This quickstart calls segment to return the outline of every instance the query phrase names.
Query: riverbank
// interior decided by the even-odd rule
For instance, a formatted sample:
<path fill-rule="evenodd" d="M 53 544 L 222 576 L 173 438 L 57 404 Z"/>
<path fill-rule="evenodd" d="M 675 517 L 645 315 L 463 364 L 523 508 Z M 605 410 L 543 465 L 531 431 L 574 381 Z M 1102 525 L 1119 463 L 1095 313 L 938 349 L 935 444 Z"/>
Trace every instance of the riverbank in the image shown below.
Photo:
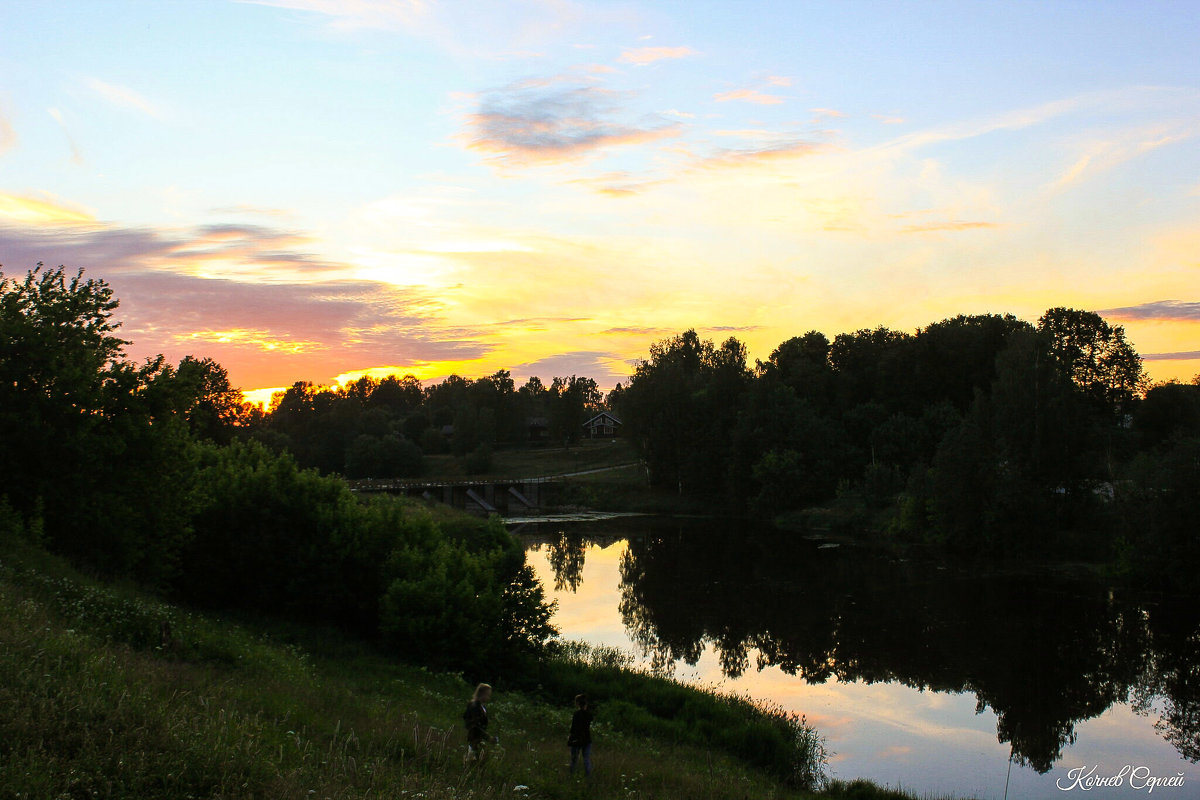
<path fill-rule="evenodd" d="M 670 718 L 657 717 L 646 698 L 655 695 L 677 705 L 676 718 L 699 730 L 716 710 L 744 719 L 749 706 L 622 669 L 603 653 L 565 647 L 547 672 L 542 692 L 500 689 L 489 711 L 501 743 L 485 764 L 464 766 L 460 713 L 472 686 L 462 677 L 399 664 L 361 642 L 330 630 L 239 621 L 193 613 L 129 589 L 96 583 L 39 550 L 22 545 L 0 548 L 0 749 L 0 782 L 4 797 L 98 796 L 116 798 L 173 797 L 389 797 L 460 798 L 617 796 L 647 798 L 803 798 L 815 795 L 787 787 L 778 777 L 727 754 L 719 745 L 680 741 Z M 571 712 L 566 701 L 547 702 L 553 676 L 605 696 L 623 692 L 624 702 L 601 701 L 596 727 L 595 773 L 589 782 L 567 776 L 564 738 Z M 834 785 L 819 796 L 892 798 L 901 796 L 862 783 Z M 768 727 L 750 725 L 748 734 L 763 736 Z"/>
<path fill-rule="evenodd" d="M 895 532 L 897 513 L 895 506 L 874 507 L 851 494 L 827 504 L 783 513 L 767 519 L 754 516 L 723 498 L 702 499 L 647 485 L 643 466 L 633 466 L 573 477 L 553 489 L 546 511 L 552 513 L 594 512 L 725 518 L 839 544 L 865 546 L 900 557 L 948 560 L 957 563 L 974 563 L 982 552 L 965 552 Z M 1087 558 L 1096 549 L 1087 532 L 1062 532 L 1052 547 L 1010 554 L 986 554 L 994 569 L 1024 568 L 1096 575 L 1117 579 L 1123 578 L 1122 565 L 1099 557 Z"/>

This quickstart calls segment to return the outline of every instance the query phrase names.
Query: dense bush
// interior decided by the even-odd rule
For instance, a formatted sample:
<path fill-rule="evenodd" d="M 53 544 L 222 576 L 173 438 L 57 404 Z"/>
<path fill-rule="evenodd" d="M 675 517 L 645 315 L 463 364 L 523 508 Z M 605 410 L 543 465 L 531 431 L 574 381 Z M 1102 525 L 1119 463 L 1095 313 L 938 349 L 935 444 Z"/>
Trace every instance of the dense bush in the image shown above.
<path fill-rule="evenodd" d="M 203 448 L 198 478 L 194 533 L 184 559 L 187 569 L 176 585 L 180 597 L 207 605 L 253 609 L 308 620 L 324 620 L 368 634 L 381 629 L 387 642 L 408 660 L 460 669 L 512 662 L 537 650 L 553 632 L 542 591 L 525 564 L 523 550 L 499 523 L 465 518 L 448 525 L 435 520 L 423 507 L 402 498 L 379 496 L 362 502 L 342 482 L 299 467 L 291 456 L 277 454 L 253 442 Z"/>

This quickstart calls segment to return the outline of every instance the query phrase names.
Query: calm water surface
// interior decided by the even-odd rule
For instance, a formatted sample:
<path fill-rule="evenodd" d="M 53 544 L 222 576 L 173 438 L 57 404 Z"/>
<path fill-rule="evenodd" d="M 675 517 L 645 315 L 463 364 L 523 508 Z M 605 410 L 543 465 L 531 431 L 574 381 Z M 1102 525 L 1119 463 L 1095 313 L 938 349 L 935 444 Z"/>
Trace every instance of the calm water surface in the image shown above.
<path fill-rule="evenodd" d="M 1095 768 L 1095 776 L 1113 776 L 1128 765 L 1160 779 L 1183 775 L 1184 787 L 1157 787 L 1152 797 L 1200 799 L 1200 607 L 1166 597 L 1117 592 L 1094 578 L 1005 569 L 981 575 L 976 568 L 888 558 L 864 548 L 838 547 L 740 523 L 637 517 L 514 525 L 550 597 L 560 603 L 555 620 L 564 637 L 615 646 L 635 653 L 640 662 L 690 682 L 750 695 L 805 714 L 828 740 L 833 775 L 843 779 L 861 777 L 918 792 L 989 798 L 1002 798 L 1007 778 L 1009 798 L 1147 797 L 1126 778 L 1121 788 L 1072 789 L 1071 770 Z"/>

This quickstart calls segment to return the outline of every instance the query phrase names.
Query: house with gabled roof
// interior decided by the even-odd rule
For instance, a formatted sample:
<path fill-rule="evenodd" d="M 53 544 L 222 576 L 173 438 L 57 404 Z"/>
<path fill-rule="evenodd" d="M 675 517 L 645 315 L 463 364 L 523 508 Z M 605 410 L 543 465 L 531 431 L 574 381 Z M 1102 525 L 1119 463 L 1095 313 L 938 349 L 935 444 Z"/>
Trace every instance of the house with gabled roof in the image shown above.
<path fill-rule="evenodd" d="M 623 424 L 619 418 L 609 412 L 605 411 L 597 414 L 583 423 L 585 438 L 615 438 L 619 427 Z"/>

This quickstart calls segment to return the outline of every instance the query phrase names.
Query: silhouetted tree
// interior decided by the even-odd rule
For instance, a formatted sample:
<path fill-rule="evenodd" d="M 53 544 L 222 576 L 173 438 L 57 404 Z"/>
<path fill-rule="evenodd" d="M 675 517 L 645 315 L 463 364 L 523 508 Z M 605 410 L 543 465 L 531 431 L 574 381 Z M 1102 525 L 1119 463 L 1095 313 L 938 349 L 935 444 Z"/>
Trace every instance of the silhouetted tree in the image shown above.
<path fill-rule="evenodd" d="M 1145 389 L 1141 358 L 1126 340 L 1123 327 L 1110 325 L 1096 313 L 1060 307 L 1048 310 L 1039 320 L 1037 329 L 1051 337 L 1053 354 L 1076 385 L 1101 408 L 1116 416 L 1130 412 L 1133 399 Z"/>
<path fill-rule="evenodd" d="M 112 315 L 118 304 L 105 281 L 83 278 L 82 269 L 70 278 L 63 267 L 47 270 L 40 264 L 21 280 L 0 275 L 0 491 L 29 523 L 44 530 L 46 540 L 55 549 L 110 574 L 133 576 L 158 585 L 173 575 L 178 548 L 188 535 L 191 440 L 183 411 L 195 409 L 204 399 L 200 385 L 185 385 L 160 356 L 137 365 L 126 360 Z"/>

